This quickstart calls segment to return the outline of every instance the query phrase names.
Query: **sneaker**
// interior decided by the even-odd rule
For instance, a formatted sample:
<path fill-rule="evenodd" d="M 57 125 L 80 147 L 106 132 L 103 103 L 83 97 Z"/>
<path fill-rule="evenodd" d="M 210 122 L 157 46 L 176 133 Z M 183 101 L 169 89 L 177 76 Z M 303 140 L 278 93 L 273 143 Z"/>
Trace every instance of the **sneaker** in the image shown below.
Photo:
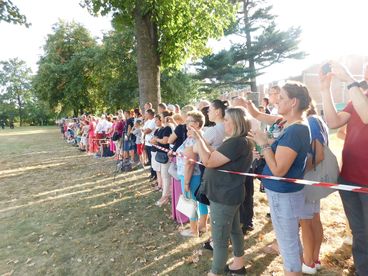
<path fill-rule="evenodd" d="M 321 267 L 321 263 L 319 260 L 315 262 L 315 268 L 318 270 L 320 270 L 322 266 Z"/>
<path fill-rule="evenodd" d="M 195 236 L 191 230 L 192 229 L 186 229 L 180 232 L 180 234 L 184 237 L 193 237 Z"/>
<path fill-rule="evenodd" d="M 246 275 L 246 270 L 244 266 L 243 267 L 239 269 L 233 270 L 229 268 L 229 265 L 226 265 L 225 270 L 226 273 L 230 273 L 232 275 Z"/>
<path fill-rule="evenodd" d="M 305 274 L 313 275 L 317 273 L 317 270 L 315 264 L 313 264 L 313 267 L 307 266 L 307 265 L 303 263 L 302 266 L 302 272 Z"/>
<path fill-rule="evenodd" d="M 254 229 L 253 225 L 246 225 L 248 226 L 243 226 L 242 229 L 243 234 L 245 235 L 254 230 Z"/>
<path fill-rule="evenodd" d="M 208 250 L 213 251 L 213 241 L 209 240 L 205 242 L 204 242 L 202 246 L 203 248 Z"/>

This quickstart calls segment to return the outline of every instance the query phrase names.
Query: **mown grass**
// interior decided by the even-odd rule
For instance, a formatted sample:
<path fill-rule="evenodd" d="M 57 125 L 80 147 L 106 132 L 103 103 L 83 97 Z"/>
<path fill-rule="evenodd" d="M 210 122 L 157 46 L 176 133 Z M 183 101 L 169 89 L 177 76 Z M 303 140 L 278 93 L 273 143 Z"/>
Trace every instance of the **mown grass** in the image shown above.
<path fill-rule="evenodd" d="M 181 237 L 178 233 L 178 225 L 171 220 L 171 205 L 159 208 L 153 204 L 161 196 L 152 190 L 147 180 L 148 174 L 143 170 L 117 175 L 114 181 L 115 161 L 109 158 L 97 159 L 80 152 L 60 139 L 58 128 L 41 128 L 29 127 L 20 129 L 0 131 L 0 144 L 0 275 L 150 275 L 206 275 L 211 263 L 211 252 L 202 250 L 201 243 L 208 238 L 208 234 L 203 237 L 189 240 Z M 321 254 L 324 267 L 318 275 L 347 275 L 352 273 L 352 261 L 350 248 L 341 244 L 344 238 L 345 221 L 339 197 L 336 192 L 323 201 L 321 214 L 325 230 L 325 238 Z M 264 194 L 258 192 L 258 183 L 256 183 L 255 204 L 255 230 L 247 235 L 245 241 L 245 255 L 248 275 L 282 275 L 282 262 L 279 256 L 264 254 L 261 249 L 274 238 L 270 221 L 265 216 L 268 211 L 267 202 Z M 340 142 L 332 138 L 334 145 Z"/>

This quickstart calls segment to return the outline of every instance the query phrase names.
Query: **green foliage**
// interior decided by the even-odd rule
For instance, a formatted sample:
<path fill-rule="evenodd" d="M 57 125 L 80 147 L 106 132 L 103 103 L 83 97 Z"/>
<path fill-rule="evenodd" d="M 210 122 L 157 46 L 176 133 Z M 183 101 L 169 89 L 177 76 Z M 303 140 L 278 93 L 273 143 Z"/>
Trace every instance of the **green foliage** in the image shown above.
<path fill-rule="evenodd" d="M 198 81 L 194 80 L 190 75 L 182 71 L 175 71 L 173 72 L 166 72 L 161 75 L 161 83 L 162 101 L 166 103 L 178 104 L 181 106 L 191 103 L 193 103 L 200 98 L 201 98 L 202 94 L 199 90 L 199 86 Z"/>
<path fill-rule="evenodd" d="M 79 24 L 75 23 L 65 23 L 61 21 L 53 26 L 54 33 L 49 35 L 44 48 L 44 53 L 39 62 L 39 69 L 33 83 L 35 91 L 40 98 L 48 102 L 51 109 L 60 106 L 63 113 L 67 113 L 72 111 L 75 115 L 87 109 L 94 110 L 98 104 L 93 88 L 93 69 L 95 65 L 96 42 L 85 28 Z"/>
<path fill-rule="evenodd" d="M 8 61 L 4 61 L 0 62 L 1 67 L 0 72 L 0 104 L 3 108 L 12 114 L 16 112 L 19 117 L 21 126 L 23 119 L 24 115 L 24 111 L 26 103 L 30 100 L 31 96 L 31 69 L 26 66 L 25 62 L 15 58 Z"/>
<path fill-rule="evenodd" d="M 113 24 L 117 30 L 134 27 L 137 44 L 137 59 L 139 71 L 139 91 L 141 100 L 149 99 L 156 104 L 160 99 L 160 87 L 157 81 L 159 69 L 178 69 L 190 58 L 197 58 L 210 53 L 206 46 L 209 38 L 219 38 L 234 18 L 235 8 L 230 2 L 219 0 L 190 0 L 186 1 L 174 0 L 92 0 L 84 0 L 85 5 L 91 13 L 98 14 L 113 13 Z"/>
<path fill-rule="evenodd" d="M 24 25 L 27 27 L 31 26 L 29 25 L 31 24 L 27 22 L 26 16 L 21 14 L 18 7 L 11 2 L 13 1 L 7 0 L 1 0 L 0 3 L 0 22 L 3 21 L 10 23 L 22 25 Z"/>
<path fill-rule="evenodd" d="M 103 37 L 103 45 L 99 48 L 98 57 L 96 60 L 96 68 L 95 72 L 96 78 L 96 85 L 99 91 L 100 97 L 108 111 L 114 111 L 121 108 L 126 109 L 134 106 L 138 106 L 138 82 L 137 75 L 136 56 L 134 46 L 134 34 L 131 28 L 126 28 L 119 31 L 112 31 Z"/>
<path fill-rule="evenodd" d="M 229 28 L 226 33 L 236 37 L 242 41 L 234 44 L 229 50 L 224 50 L 216 54 L 210 55 L 204 58 L 201 62 L 196 64 L 198 67 L 198 73 L 197 78 L 206 81 L 205 86 L 209 89 L 213 87 L 223 86 L 233 88 L 239 86 L 244 87 L 250 85 L 254 91 L 256 84 L 255 80 L 257 76 L 263 74 L 264 70 L 276 63 L 280 63 L 288 59 L 301 59 L 305 57 L 306 53 L 298 50 L 299 39 L 301 32 L 300 27 L 292 27 L 285 31 L 278 30 L 275 22 L 276 16 L 271 14 L 272 6 L 268 4 L 266 0 L 241 0 L 239 16 L 235 22 Z"/>
<path fill-rule="evenodd" d="M 218 38 L 223 35 L 224 30 L 234 19 L 235 10 L 233 5 L 226 1 L 218 0 L 191 0 L 187 1 L 171 0 L 139 0 L 135 1 L 127 0 L 111 0 L 107 1 L 99 0 L 85 0 L 84 2 L 89 11 L 95 14 L 101 13 L 102 14 L 113 13 L 113 20 L 116 27 L 126 26 L 130 27 L 134 25 L 134 13 L 138 4 L 142 10 L 144 15 L 149 14 L 151 22 L 157 27 L 158 49 L 161 61 L 161 65 L 166 68 L 178 68 L 189 58 L 197 58 L 210 52 L 206 45 L 209 38 Z"/>

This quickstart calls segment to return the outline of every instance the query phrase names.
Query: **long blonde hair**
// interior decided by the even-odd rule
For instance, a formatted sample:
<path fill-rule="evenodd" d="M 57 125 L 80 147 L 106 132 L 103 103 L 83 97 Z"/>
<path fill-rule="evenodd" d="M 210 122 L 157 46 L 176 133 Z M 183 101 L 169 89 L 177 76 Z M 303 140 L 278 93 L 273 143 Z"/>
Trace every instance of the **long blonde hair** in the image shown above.
<path fill-rule="evenodd" d="M 230 117 L 234 124 L 234 129 L 232 134 L 231 137 L 245 137 L 249 134 L 248 133 L 251 128 L 251 124 L 250 120 L 246 117 L 246 111 L 244 108 L 240 107 L 231 107 L 226 110 L 226 114 Z"/>

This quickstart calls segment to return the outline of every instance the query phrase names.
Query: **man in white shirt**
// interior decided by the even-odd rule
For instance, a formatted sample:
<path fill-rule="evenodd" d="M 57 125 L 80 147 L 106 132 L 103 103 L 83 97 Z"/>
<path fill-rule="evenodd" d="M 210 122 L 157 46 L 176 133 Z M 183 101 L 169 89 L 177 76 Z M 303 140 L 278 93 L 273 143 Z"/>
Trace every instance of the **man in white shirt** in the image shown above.
<path fill-rule="evenodd" d="M 151 177 L 150 175 L 151 180 L 155 179 L 157 178 L 156 173 L 152 168 L 151 163 L 151 155 L 152 145 L 150 141 L 153 137 L 154 129 L 155 131 L 156 126 L 154 118 L 155 114 L 153 109 L 149 109 L 145 111 L 145 121 L 142 131 L 143 129 L 143 133 L 145 144 L 144 148 L 147 154 L 149 164 L 151 168 L 150 170 L 151 172 Z"/>
<path fill-rule="evenodd" d="M 100 117 L 102 118 L 99 120 L 95 130 L 95 134 L 102 134 L 104 135 L 107 131 L 110 126 L 110 123 L 106 120 L 106 116 L 104 114 Z"/>
<path fill-rule="evenodd" d="M 96 126 L 95 132 L 96 136 L 96 142 L 98 146 L 99 147 L 100 147 L 100 143 L 103 138 L 104 140 L 107 131 L 110 125 L 110 123 L 106 120 L 106 116 L 103 114 L 98 122 Z"/>

